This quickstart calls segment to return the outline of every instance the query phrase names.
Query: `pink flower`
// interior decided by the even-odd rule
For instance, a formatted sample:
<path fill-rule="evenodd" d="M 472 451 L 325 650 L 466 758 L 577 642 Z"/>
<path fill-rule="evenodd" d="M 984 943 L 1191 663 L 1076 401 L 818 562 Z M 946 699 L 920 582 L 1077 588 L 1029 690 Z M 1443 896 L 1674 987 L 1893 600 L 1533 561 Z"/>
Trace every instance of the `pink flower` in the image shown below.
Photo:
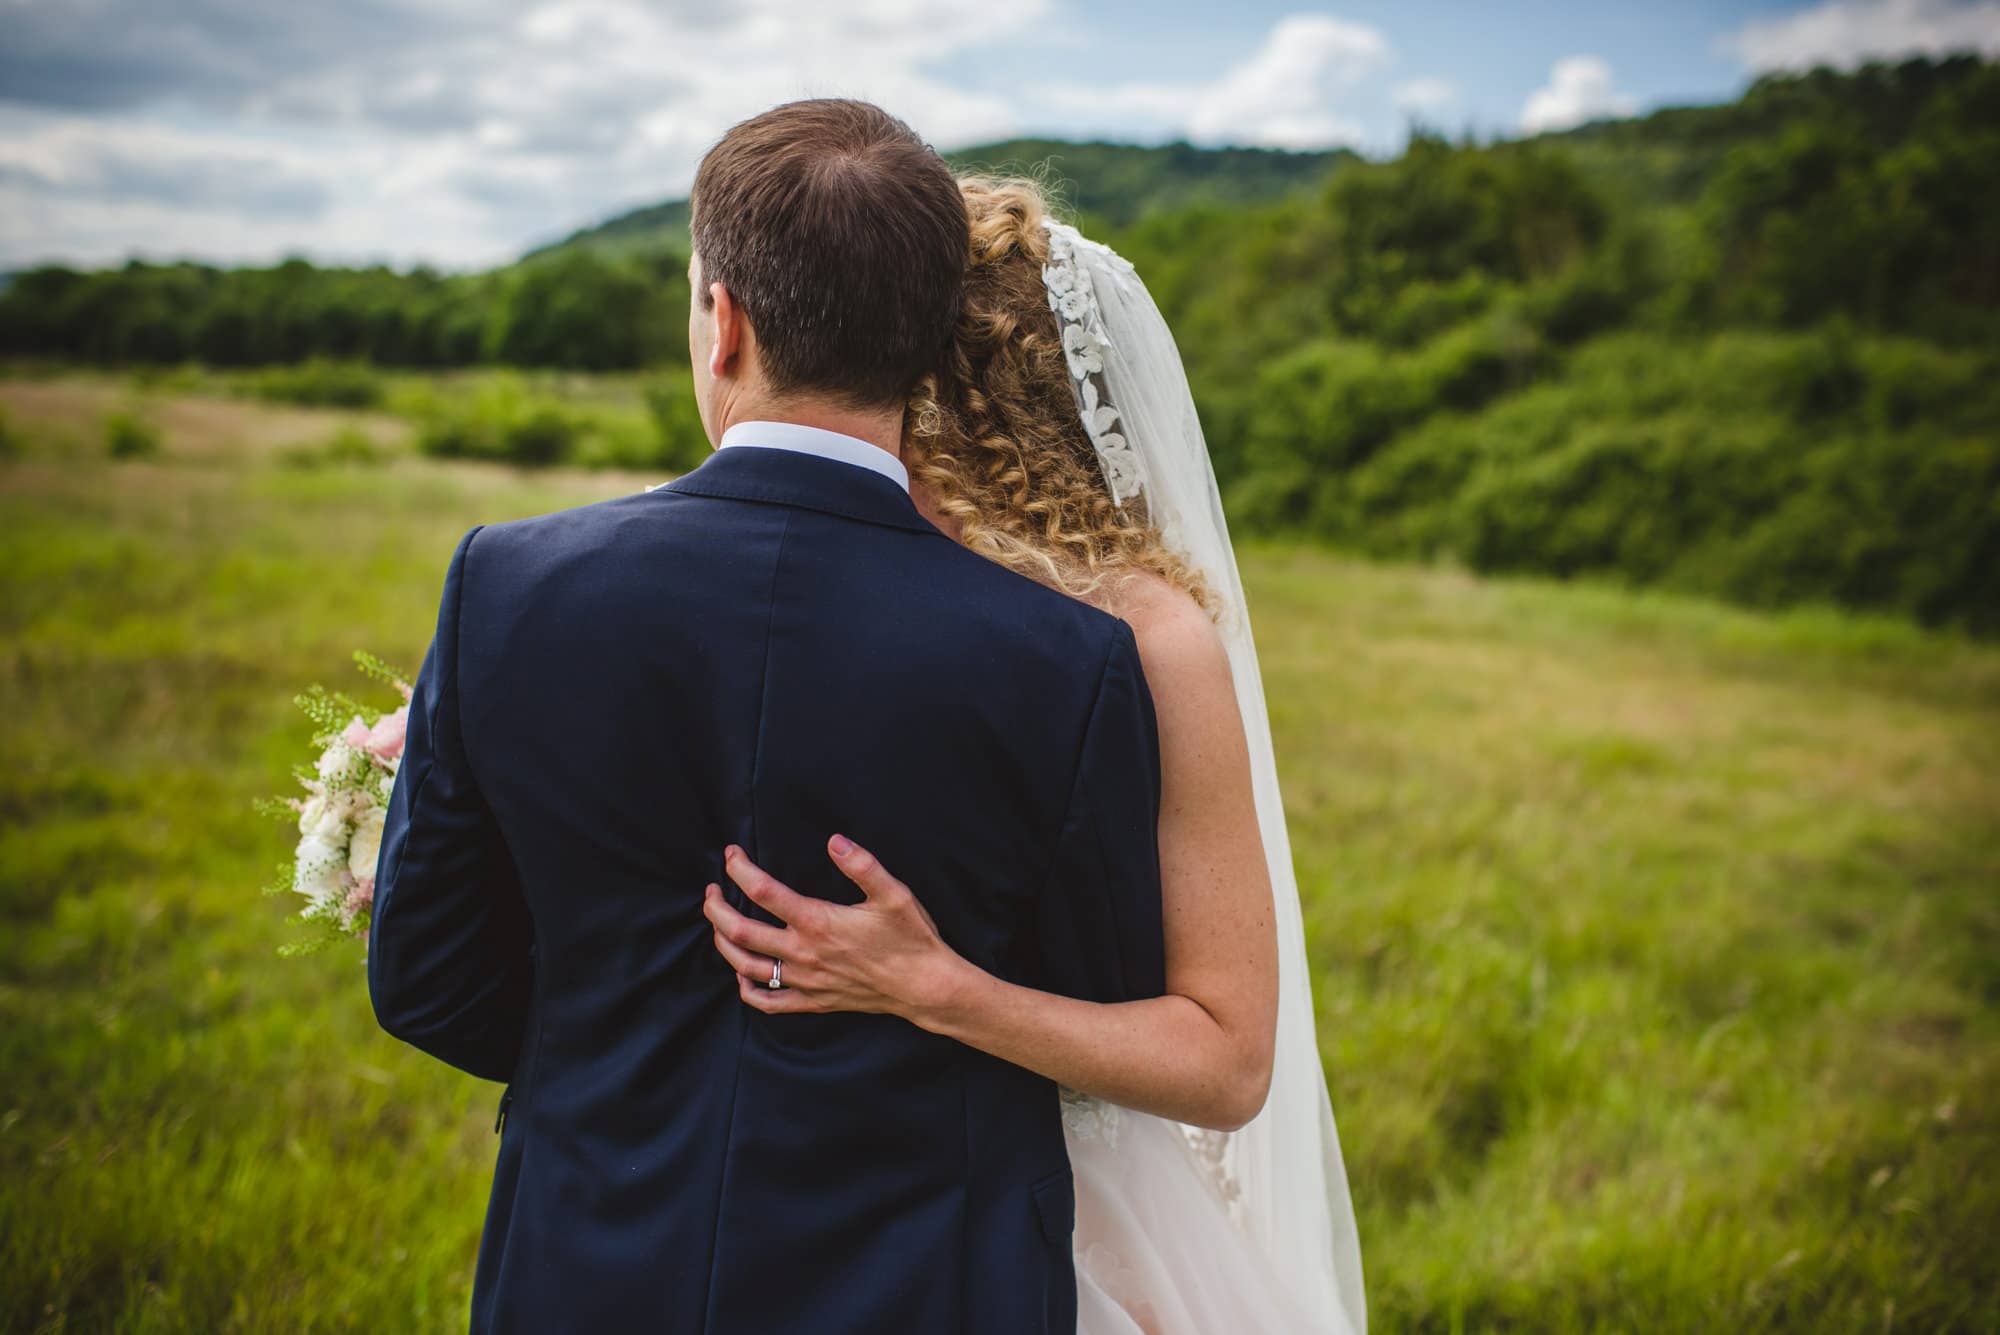
<path fill-rule="evenodd" d="M 356 716 L 347 726 L 342 735 L 342 740 L 349 746 L 358 750 L 366 747 L 369 736 L 369 729 L 360 717 Z"/>
<path fill-rule="evenodd" d="M 367 734 L 362 744 L 371 753 L 385 761 L 396 759 L 404 750 L 408 708 L 407 704 L 390 714 L 384 715 Z"/>
<path fill-rule="evenodd" d="M 355 878 L 355 883 L 346 896 L 342 908 L 343 918 L 350 923 L 362 912 L 372 907 L 374 887 L 374 876 Z"/>

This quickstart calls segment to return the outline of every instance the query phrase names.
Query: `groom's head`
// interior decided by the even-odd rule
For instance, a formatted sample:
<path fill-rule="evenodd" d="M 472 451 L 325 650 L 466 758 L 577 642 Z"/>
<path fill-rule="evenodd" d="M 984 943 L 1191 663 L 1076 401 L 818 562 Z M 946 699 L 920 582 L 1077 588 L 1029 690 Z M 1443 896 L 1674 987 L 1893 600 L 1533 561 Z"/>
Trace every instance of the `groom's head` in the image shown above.
<path fill-rule="evenodd" d="M 690 345 L 702 418 L 714 439 L 723 410 L 816 401 L 851 410 L 899 410 L 911 388 L 935 363 L 958 317 L 968 245 L 967 215 L 956 181 L 942 159 L 903 122 L 867 102 L 817 98 L 784 104 L 734 126 L 703 158 L 693 188 Z"/>

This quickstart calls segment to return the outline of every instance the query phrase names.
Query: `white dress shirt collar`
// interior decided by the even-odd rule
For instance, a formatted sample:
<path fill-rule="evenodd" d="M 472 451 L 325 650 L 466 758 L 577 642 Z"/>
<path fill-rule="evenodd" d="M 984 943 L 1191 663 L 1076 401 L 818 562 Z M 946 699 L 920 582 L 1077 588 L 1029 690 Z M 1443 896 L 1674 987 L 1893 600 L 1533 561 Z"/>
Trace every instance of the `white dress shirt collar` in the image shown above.
<path fill-rule="evenodd" d="M 754 447 L 788 450 L 833 460 L 873 471 L 892 481 L 907 494 L 910 484 L 907 469 L 898 458 L 879 446 L 849 435 L 802 424 L 771 421 L 745 421 L 729 426 L 717 448 Z"/>

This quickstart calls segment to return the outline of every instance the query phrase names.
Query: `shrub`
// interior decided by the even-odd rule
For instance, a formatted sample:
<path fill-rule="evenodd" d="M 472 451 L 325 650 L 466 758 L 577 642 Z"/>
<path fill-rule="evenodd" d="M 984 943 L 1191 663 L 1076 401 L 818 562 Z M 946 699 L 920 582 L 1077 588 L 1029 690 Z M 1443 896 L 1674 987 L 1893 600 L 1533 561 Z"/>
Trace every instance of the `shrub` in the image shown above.
<path fill-rule="evenodd" d="M 1437 409 L 1474 409 L 1505 392 L 1526 386 L 1547 359 L 1544 339 L 1516 306 L 1506 303 L 1481 320 L 1438 338 L 1404 363 L 1401 371 L 1411 383 L 1405 400 L 1412 412 L 1427 412 Z"/>
<path fill-rule="evenodd" d="M 1244 458 L 1239 481 L 1231 488 L 1234 507 L 1247 518 L 1309 528 L 1340 539 L 1359 536 L 1350 479 L 1398 435 L 1437 413 L 1471 410 L 1528 383 L 1548 364 L 1547 344 L 1511 301 L 1411 352 L 1386 352 L 1370 344 L 1334 339 L 1318 340 L 1271 364 L 1259 377 L 1244 414 Z"/>
<path fill-rule="evenodd" d="M 295 365 L 266 368 L 245 378 L 251 393 L 263 399 L 317 407 L 372 408 L 382 405 L 387 393 L 382 375 L 366 363 L 313 358 Z"/>
<path fill-rule="evenodd" d="M 535 467 L 551 465 L 568 459 L 586 428 L 581 413 L 552 398 L 533 394 L 517 375 L 501 375 L 482 382 L 466 392 L 436 399 L 424 410 L 417 443 L 420 452 L 435 457 L 478 459 Z"/>
<path fill-rule="evenodd" d="M 1830 601 L 1993 634 L 2000 625 L 2000 356 L 1862 336 L 1842 325 L 1798 333 L 1736 332 L 1695 341 L 1622 333 L 1578 349 L 1524 391 L 1512 392 L 1494 330 L 1506 307 L 1409 355 L 1312 347 L 1260 385 L 1258 467 L 1230 489 L 1238 518 L 1293 524 L 1371 554 L 1460 560 L 1477 569 L 1589 576 L 1678 587 L 1768 606 Z M 1388 426 L 1381 405 L 1422 416 Z M 1368 431 L 1382 436 L 1366 451 L 1349 448 Z"/>
<path fill-rule="evenodd" d="M 1978 634 L 2000 633 L 2000 445 L 1991 436 L 1955 438 L 1929 431 L 1900 436 L 1870 433 L 1841 440 L 1811 457 L 1801 484 L 1744 536 L 1727 565 L 1713 573 L 1714 589 L 1744 601 L 1770 606 L 1817 599 L 1898 613 L 1935 624 L 1956 625 Z"/>
<path fill-rule="evenodd" d="M 157 455 L 162 449 L 162 437 L 158 427 L 128 409 L 108 415 L 103 423 L 107 450 L 112 458 L 123 460 L 147 458 Z"/>
<path fill-rule="evenodd" d="M 711 447 L 695 401 L 691 374 L 681 373 L 672 375 L 656 375 L 645 384 L 644 395 L 648 414 L 658 446 L 657 464 L 677 472 L 691 471 L 709 455 Z"/>
<path fill-rule="evenodd" d="M 142 364 L 129 371 L 130 382 L 134 388 L 154 392 L 176 392 L 185 393 L 198 391 L 202 387 L 203 375 L 201 367 L 193 363 L 184 362 L 172 365 L 154 365 Z"/>
<path fill-rule="evenodd" d="M 1371 333 L 1383 342 L 1398 347 L 1413 347 L 1484 312 L 1500 294 L 1501 286 L 1476 269 L 1448 282 L 1416 281 L 1401 289 L 1387 303 Z"/>
<path fill-rule="evenodd" d="M 1773 367 L 1772 385 L 1779 407 L 1795 420 L 1807 423 L 1831 418 L 1850 412 L 1862 398 L 1865 385 L 1863 372 L 1858 363 L 1853 332 L 1844 321 L 1835 321 L 1809 336 L 1784 343 Z"/>
<path fill-rule="evenodd" d="M 508 461 L 526 466 L 548 466 L 562 461 L 568 454 L 579 432 L 576 420 L 569 412 L 552 403 L 538 403 L 528 408 L 525 412 L 502 425 L 500 437 L 500 454 Z"/>
<path fill-rule="evenodd" d="M 1572 429 L 1559 445 L 1505 466 L 1480 468 L 1454 502 L 1454 551 L 1478 569 L 1535 570 L 1564 575 L 1593 571 L 1639 584 L 1664 579 L 1687 553 L 1719 538 L 1727 538 L 1780 503 L 1793 476 L 1787 431 L 1766 419 L 1723 424 L 1694 414 L 1666 418 L 1583 423 Z"/>
<path fill-rule="evenodd" d="M 383 462 L 387 455 L 368 433 L 350 424 L 341 427 L 325 440 L 317 444 L 294 447 L 280 455 L 281 462 L 289 468 L 314 469 L 332 466 L 374 466 Z"/>
<path fill-rule="evenodd" d="M 570 462 L 585 468 L 659 472 L 670 471 L 663 461 L 660 441 L 646 418 L 624 413 L 596 413 L 587 421 Z"/>

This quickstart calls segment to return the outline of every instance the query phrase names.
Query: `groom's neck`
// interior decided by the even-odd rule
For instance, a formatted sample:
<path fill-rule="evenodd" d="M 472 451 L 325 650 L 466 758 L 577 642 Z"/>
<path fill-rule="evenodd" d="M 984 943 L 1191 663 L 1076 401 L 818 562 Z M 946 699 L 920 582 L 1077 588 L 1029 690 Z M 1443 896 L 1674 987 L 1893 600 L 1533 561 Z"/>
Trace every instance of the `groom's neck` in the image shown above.
<path fill-rule="evenodd" d="M 756 421 L 786 422 L 837 432 L 872 444 L 901 459 L 903 418 L 900 408 L 859 409 L 823 400 L 789 396 L 754 399 L 728 405 L 716 425 L 716 442 L 737 422 Z"/>

